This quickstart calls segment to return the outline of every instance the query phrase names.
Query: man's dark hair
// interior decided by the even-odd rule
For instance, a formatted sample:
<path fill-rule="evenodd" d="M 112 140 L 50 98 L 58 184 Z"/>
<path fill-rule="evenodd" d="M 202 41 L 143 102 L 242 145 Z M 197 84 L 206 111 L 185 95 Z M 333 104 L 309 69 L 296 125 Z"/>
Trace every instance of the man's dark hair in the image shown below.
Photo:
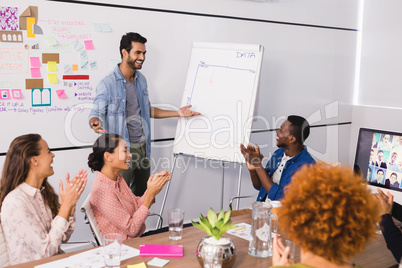
<path fill-rule="evenodd" d="M 299 144 L 303 144 L 305 140 L 306 140 L 310 133 L 310 126 L 307 120 L 304 118 L 300 116 L 294 115 L 289 115 L 287 119 L 291 124 L 289 128 L 290 132 L 290 134 L 296 138 L 296 140 Z"/>
<path fill-rule="evenodd" d="M 123 49 L 124 49 L 129 53 L 132 47 L 132 42 L 136 42 L 144 44 L 147 42 L 147 39 L 139 34 L 138 33 L 130 32 L 122 36 L 120 43 L 120 52 L 121 58 L 123 57 L 122 50 Z"/>
<path fill-rule="evenodd" d="M 379 172 L 382 172 L 384 175 L 384 171 L 382 169 L 378 169 L 377 171 L 377 175 Z"/>

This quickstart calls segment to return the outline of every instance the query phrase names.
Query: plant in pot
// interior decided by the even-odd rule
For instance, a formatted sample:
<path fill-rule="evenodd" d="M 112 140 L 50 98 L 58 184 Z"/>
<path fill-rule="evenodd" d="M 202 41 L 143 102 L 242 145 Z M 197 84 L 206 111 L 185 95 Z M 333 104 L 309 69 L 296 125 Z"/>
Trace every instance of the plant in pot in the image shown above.
<path fill-rule="evenodd" d="M 201 240 L 197 247 L 197 260 L 204 268 L 203 253 L 207 254 L 211 258 L 216 258 L 215 262 L 221 262 L 222 268 L 231 268 L 235 262 L 237 254 L 235 246 L 231 238 L 221 236 L 230 229 L 237 227 L 237 226 L 232 224 L 230 217 L 231 217 L 231 211 L 230 209 L 225 213 L 222 208 L 218 216 L 212 208 L 210 208 L 206 217 L 200 214 L 198 223 L 192 221 L 193 226 L 198 228 L 205 232 L 208 236 L 201 239 Z"/>

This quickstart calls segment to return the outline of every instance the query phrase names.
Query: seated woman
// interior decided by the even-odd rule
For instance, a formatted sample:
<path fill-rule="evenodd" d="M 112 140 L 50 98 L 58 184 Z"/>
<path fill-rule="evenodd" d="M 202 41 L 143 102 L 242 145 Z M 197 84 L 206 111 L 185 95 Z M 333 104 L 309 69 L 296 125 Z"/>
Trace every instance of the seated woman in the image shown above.
<path fill-rule="evenodd" d="M 13 140 L 7 153 L 0 182 L 1 223 L 4 233 L 9 257 L 9 261 L 12 265 L 48 257 L 62 252 L 59 245 L 69 239 L 75 227 L 75 205 L 85 188 L 87 180 L 87 172 L 81 169 L 71 182 L 67 172 L 64 190 L 62 181 L 59 182 L 59 192 L 61 200 L 59 204 L 58 196 L 48 181 L 48 177 L 54 174 L 52 163 L 55 155 L 50 151 L 46 142 L 37 134 L 29 134 L 20 136 Z"/>
<path fill-rule="evenodd" d="M 138 197 L 133 194 L 123 178 L 118 172 L 128 169 L 131 155 L 123 138 L 116 134 L 104 134 L 95 141 L 93 147 L 93 151 L 88 158 L 88 164 L 92 171 L 97 171 L 95 180 L 92 187 L 90 197 L 90 204 L 102 234 L 113 233 L 121 233 L 125 239 L 140 236 L 146 230 L 145 221 L 150 212 L 149 211 L 150 206 L 154 203 L 154 198 L 162 189 L 171 176 L 170 172 L 163 171 L 150 177 L 147 184 L 147 189 L 142 197 Z"/>
<path fill-rule="evenodd" d="M 402 222 L 402 207 L 400 204 L 393 202 L 393 195 L 389 192 L 384 193 L 381 189 L 377 188 L 378 194 L 377 196 L 380 201 L 381 206 L 382 222 L 381 220 L 382 229 L 382 233 L 386 242 L 388 248 L 391 252 L 398 263 L 399 263 L 402 257 L 402 235 L 401 231 L 395 224 L 392 218 L 393 217 Z"/>
<path fill-rule="evenodd" d="M 273 257 L 273 265 L 279 265 L 304 268 L 320 267 L 360 267 L 351 265 L 348 260 L 363 250 L 370 237 L 375 235 L 375 223 L 379 218 L 379 203 L 363 182 L 361 176 L 354 175 L 352 168 L 333 167 L 321 162 L 315 165 L 305 166 L 293 176 L 291 183 L 288 187 L 282 200 L 282 207 L 277 213 L 279 227 L 285 235 L 301 248 L 301 263 L 295 264 L 289 264 L 289 248 L 284 246 L 278 236 L 274 236 Z"/>

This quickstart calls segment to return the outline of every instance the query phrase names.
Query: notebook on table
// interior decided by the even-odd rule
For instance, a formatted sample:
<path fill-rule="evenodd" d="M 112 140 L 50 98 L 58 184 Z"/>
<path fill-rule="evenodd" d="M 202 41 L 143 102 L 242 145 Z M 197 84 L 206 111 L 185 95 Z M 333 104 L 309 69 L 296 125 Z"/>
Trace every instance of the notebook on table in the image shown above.
<path fill-rule="evenodd" d="M 140 247 L 140 256 L 145 256 L 166 257 L 183 257 L 183 246 L 181 245 L 174 245 L 154 244 L 141 244 Z"/>

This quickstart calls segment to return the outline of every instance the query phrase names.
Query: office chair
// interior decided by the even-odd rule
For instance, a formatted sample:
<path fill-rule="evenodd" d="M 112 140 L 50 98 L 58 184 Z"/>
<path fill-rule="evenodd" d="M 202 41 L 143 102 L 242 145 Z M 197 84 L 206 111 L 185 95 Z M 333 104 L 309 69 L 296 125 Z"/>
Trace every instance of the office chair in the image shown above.
<path fill-rule="evenodd" d="M 230 199 L 229 204 L 230 209 L 233 211 L 232 205 L 233 201 L 237 199 L 250 198 L 254 198 L 255 200 L 257 199 L 257 195 L 250 195 L 246 196 L 235 196 Z M 240 209 L 239 208 L 239 203 L 237 203 L 236 210 Z"/>
<path fill-rule="evenodd" d="M 4 267 L 9 265 L 9 261 L 6 244 L 5 239 L 5 238 L 1 224 L 0 222 L 0 267 Z"/>
<path fill-rule="evenodd" d="M 95 217 L 94 216 L 89 200 L 90 200 L 90 195 L 88 195 L 88 196 L 82 205 L 80 209 L 85 215 L 85 217 L 87 221 L 86 223 L 90 225 L 89 226 L 97 244 L 99 246 L 103 245 L 102 239 L 102 235 L 101 233 Z"/>

